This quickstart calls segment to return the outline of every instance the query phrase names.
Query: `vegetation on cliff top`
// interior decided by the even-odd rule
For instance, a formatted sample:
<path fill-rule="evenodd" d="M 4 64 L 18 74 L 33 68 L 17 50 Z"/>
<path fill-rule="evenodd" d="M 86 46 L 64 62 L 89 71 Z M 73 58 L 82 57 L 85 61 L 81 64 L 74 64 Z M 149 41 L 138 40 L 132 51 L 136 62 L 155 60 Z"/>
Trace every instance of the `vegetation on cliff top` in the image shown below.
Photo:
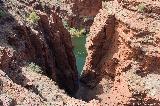
<path fill-rule="evenodd" d="M 27 19 L 27 21 L 33 24 L 33 23 L 37 23 L 40 18 L 35 11 L 32 11 L 29 15 Z"/>
<path fill-rule="evenodd" d="M 145 7 L 146 6 L 142 3 L 138 5 L 138 11 L 140 12 L 144 12 Z"/>

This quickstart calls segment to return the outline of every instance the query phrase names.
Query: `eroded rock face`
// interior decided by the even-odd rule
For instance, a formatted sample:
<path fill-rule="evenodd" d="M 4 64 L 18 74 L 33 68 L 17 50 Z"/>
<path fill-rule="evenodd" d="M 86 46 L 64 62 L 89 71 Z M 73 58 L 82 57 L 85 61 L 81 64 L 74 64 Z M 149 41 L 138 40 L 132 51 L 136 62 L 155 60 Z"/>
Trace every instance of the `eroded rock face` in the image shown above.
<path fill-rule="evenodd" d="M 72 27 L 81 28 L 81 27 L 86 29 L 86 31 L 87 29 L 88 31 L 91 26 L 93 22 L 94 17 L 98 14 L 99 11 L 102 7 L 102 1 L 100 0 L 74 0 L 72 1 L 74 4 L 72 8 L 73 12 L 74 15 L 70 17 L 69 17 L 68 21 L 70 26 Z"/>
<path fill-rule="evenodd" d="M 81 81 L 91 88 L 94 88 L 101 80 L 107 76 L 110 76 L 113 81 L 113 86 L 108 93 L 103 92 L 101 97 L 102 101 L 102 104 L 107 104 L 112 106 L 123 105 L 149 105 L 154 104 L 159 105 L 160 98 L 159 97 L 159 85 L 153 87 L 154 91 L 152 89 L 148 83 L 159 82 L 156 78 L 155 80 L 154 77 L 159 76 L 160 62 L 159 63 L 160 57 L 160 42 L 159 38 L 160 26 L 159 14 L 158 12 L 160 1 L 155 1 L 149 0 L 143 2 L 143 8 L 139 6 L 143 1 L 123 0 L 116 0 L 114 1 L 109 1 L 105 2 L 105 8 L 101 9 L 95 18 L 92 26 L 90 30 L 90 36 L 88 36 L 86 46 L 88 54 L 86 61 L 81 79 Z M 155 93 L 153 95 L 149 93 L 150 91 Z M 151 9 L 153 11 L 147 11 Z M 153 79 L 149 81 L 147 79 Z"/>
<path fill-rule="evenodd" d="M 15 82 L 19 84 L 22 84 L 21 80 L 23 79 L 25 80 L 24 76 L 21 74 L 22 72 L 20 67 L 24 66 L 27 62 L 33 62 L 42 67 L 42 71 L 43 69 L 45 74 L 51 78 L 59 84 L 60 88 L 64 88 L 68 93 L 72 95 L 73 94 L 77 91 L 78 87 L 78 74 L 75 61 L 75 57 L 72 50 L 73 48 L 71 40 L 71 37 L 69 33 L 64 27 L 61 18 L 52 10 L 50 10 L 50 13 L 47 13 L 39 8 L 36 8 L 36 4 L 36 2 L 34 1 L 28 4 L 25 3 L 21 1 L 14 2 L 8 1 L 6 1 L 2 9 L 4 9 L 4 11 L 6 7 L 10 6 L 11 8 L 5 10 L 11 13 L 9 15 L 9 13 L 4 17 L 0 19 L 1 24 L 1 46 L 1 52 L 0 59 L 1 63 L 0 65 L 2 70 Z M 39 16 L 39 20 L 35 23 L 31 24 L 26 22 L 26 18 L 20 17 L 20 15 L 24 14 L 28 14 L 33 11 L 32 8 L 35 8 L 34 11 L 36 11 L 37 15 Z M 15 10 L 19 10 L 17 9 L 24 6 L 25 4 L 25 9 L 20 11 L 18 15 Z"/>
<path fill-rule="evenodd" d="M 97 15 L 97 14 L 99 11 L 100 8 L 101 10 L 102 6 L 102 2 L 99 0 L 93 0 L 95 1 L 91 0 L 79 0 L 79 3 L 77 3 L 79 14 L 81 16 L 93 16 Z"/>
<path fill-rule="evenodd" d="M 5 0 L 5 5 L 1 5 L 0 9 L 4 10 L 8 13 L 4 17 L 0 18 L 0 84 L 0 105 L 8 104 L 25 105 L 44 105 L 73 106 L 77 105 L 82 106 L 121 106 L 128 105 L 130 106 L 135 105 L 137 106 L 152 105 L 160 106 L 160 78 L 159 74 L 160 70 L 160 30 L 159 7 L 160 2 L 149 0 L 145 1 L 127 0 L 106 0 L 105 4 L 107 6 L 100 10 L 95 19 L 90 31 L 90 36 L 88 36 L 86 46 L 88 53 L 81 80 L 86 86 L 93 89 L 88 92 L 85 90 L 79 93 L 88 96 L 94 96 L 101 101 L 93 100 L 88 103 L 84 102 L 84 101 L 69 97 L 64 91 L 59 89 L 55 82 L 48 78 L 48 76 L 57 82 L 61 88 L 63 88 L 71 95 L 75 93 L 78 88 L 77 79 L 78 81 L 77 71 L 75 63 L 75 58 L 72 51 L 73 48 L 71 42 L 70 35 L 63 26 L 60 18 L 58 12 L 52 11 L 56 8 L 46 6 L 43 8 L 39 3 L 34 0 L 28 2 L 25 0 L 17 0 L 17 2 L 13 2 L 9 0 Z M 32 11 L 34 8 L 40 19 L 35 23 L 28 23 L 25 19 L 25 15 L 28 11 Z M 29 62 L 33 62 L 42 67 L 43 73 L 47 75 L 38 74 L 27 68 L 26 66 Z M 93 6 L 91 1 L 81 1 L 85 3 L 85 6 L 79 6 L 81 14 L 88 14 L 90 11 L 89 2 Z M 88 11 L 83 11 L 84 7 L 88 9 Z M 94 4 L 99 2 L 92 0 Z M 92 15 L 97 13 L 93 11 Z M 88 100 L 94 98 L 92 97 L 88 98 Z M 55 11 L 59 11 L 57 7 Z"/>

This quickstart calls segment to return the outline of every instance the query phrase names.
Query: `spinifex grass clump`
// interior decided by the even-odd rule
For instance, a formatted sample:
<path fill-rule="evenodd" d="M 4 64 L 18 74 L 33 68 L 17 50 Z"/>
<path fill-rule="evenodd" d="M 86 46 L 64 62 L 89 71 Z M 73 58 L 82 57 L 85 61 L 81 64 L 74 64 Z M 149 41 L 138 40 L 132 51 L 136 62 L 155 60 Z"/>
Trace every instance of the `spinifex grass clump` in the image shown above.
<path fill-rule="evenodd" d="M 28 71 L 32 71 L 37 73 L 42 74 L 43 72 L 41 68 L 42 67 L 40 67 L 34 63 L 32 61 L 27 67 L 27 68 Z"/>
<path fill-rule="evenodd" d="M 37 23 L 40 18 L 35 11 L 33 11 L 29 14 L 29 18 L 28 16 L 27 21 L 28 21 L 33 24 L 33 23 Z"/>
<path fill-rule="evenodd" d="M 146 4 L 142 3 L 138 5 L 138 11 L 140 12 L 144 12 L 145 6 L 145 5 Z"/>

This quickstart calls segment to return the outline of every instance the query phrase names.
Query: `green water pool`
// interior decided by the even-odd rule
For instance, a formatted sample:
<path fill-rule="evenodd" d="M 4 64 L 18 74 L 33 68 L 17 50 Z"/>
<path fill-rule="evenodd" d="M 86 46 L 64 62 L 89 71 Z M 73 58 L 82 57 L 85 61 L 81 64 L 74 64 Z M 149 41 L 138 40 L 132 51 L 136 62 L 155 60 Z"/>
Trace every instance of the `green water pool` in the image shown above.
<path fill-rule="evenodd" d="M 74 48 L 74 52 L 76 59 L 76 63 L 79 74 L 80 75 L 83 69 L 84 63 L 85 63 L 85 59 L 87 55 L 85 46 L 86 40 L 86 36 L 81 36 L 79 37 L 72 37 L 72 41 Z"/>

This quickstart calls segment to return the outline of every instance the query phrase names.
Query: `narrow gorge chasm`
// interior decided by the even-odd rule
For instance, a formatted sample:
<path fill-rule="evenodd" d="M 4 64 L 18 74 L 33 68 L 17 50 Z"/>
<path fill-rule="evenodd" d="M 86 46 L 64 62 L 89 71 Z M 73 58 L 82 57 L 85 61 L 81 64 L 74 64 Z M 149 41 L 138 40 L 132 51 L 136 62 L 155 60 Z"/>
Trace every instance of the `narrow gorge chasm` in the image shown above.
<path fill-rule="evenodd" d="M 160 0 L 0 0 L 0 106 L 160 106 Z"/>

